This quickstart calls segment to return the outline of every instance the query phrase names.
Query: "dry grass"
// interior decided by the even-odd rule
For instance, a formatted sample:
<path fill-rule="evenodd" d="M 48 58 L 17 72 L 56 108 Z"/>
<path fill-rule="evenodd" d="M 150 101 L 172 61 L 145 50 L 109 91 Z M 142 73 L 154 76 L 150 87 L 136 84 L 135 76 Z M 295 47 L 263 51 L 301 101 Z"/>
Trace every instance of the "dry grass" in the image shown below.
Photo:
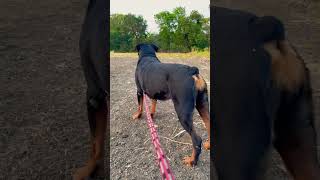
<path fill-rule="evenodd" d="M 196 58 L 205 59 L 209 60 L 210 58 L 210 52 L 208 51 L 199 52 L 193 51 L 195 52 L 185 53 L 163 53 L 161 52 L 157 53 L 157 55 L 160 59 L 164 58 L 169 59 L 174 59 L 176 58 L 181 59 L 185 59 Z M 111 52 L 110 55 L 111 58 L 138 58 L 138 54 L 136 52 L 124 53 L 119 53 Z"/>

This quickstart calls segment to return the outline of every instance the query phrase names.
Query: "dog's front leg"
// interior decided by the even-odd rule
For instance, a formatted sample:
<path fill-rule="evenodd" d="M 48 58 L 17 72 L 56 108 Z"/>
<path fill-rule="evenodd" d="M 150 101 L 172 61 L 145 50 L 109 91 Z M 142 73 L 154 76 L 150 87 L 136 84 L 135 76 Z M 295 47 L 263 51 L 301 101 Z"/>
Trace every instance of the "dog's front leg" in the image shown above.
<path fill-rule="evenodd" d="M 151 110 L 151 117 L 153 118 L 156 110 L 156 106 L 157 100 L 156 99 L 152 99 Z"/>
<path fill-rule="evenodd" d="M 88 116 L 90 128 L 91 136 L 91 153 L 90 158 L 87 162 L 85 166 L 78 169 L 75 173 L 73 177 L 74 180 L 82 180 L 88 177 L 93 175 L 99 177 L 103 177 L 105 176 L 104 165 L 104 153 L 105 155 L 104 147 L 104 143 L 106 131 L 109 109 L 109 103 L 107 102 L 97 109 L 92 109 L 89 105 L 88 110 Z"/>
<path fill-rule="evenodd" d="M 134 113 L 132 117 L 133 119 L 134 120 L 140 118 L 142 114 L 143 110 L 143 93 L 138 91 L 137 93 L 138 105 L 138 110 Z"/>

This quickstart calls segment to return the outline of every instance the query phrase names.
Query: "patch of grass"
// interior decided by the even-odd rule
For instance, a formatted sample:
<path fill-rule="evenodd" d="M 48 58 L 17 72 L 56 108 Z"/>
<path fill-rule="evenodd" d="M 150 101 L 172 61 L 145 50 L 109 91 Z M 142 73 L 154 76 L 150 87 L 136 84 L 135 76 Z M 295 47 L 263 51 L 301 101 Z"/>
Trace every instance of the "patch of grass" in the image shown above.
<path fill-rule="evenodd" d="M 208 61 L 210 58 L 210 52 L 208 51 L 192 51 L 194 52 L 186 53 L 163 53 L 161 52 L 157 53 L 157 55 L 160 59 L 163 58 L 169 59 L 170 58 L 188 59 L 195 58 L 207 59 Z M 126 53 L 122 53 L 110 52 L 110 57 L 113 58 L 138 58 L 138 54 L 135 52 Z"/>

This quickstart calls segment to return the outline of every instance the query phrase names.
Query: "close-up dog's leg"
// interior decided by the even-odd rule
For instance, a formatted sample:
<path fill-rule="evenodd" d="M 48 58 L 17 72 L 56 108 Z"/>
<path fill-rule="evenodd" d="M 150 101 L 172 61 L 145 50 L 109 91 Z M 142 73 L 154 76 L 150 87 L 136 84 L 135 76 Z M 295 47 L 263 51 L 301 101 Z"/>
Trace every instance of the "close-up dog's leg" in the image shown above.
<path fill-rule="evenodd" d="M 246 128 L 238 124 L 238 127 L 234 127 L 228 126 L 228 122 L 223 128 L 228 131 L 233 131 L 238 133 L 235 137 L 234 133 L 230 138 L 226 133 L 224 136 L 220 136 L 220 132 L 217 136 L 222 139 L 215 140 L 215 165 L 219 179 L 220 180 L 253 180 L 260 179 L 260 175 L 264 173 L 264 168 L 265 158 L 268 154 L 268 148 L 271 142 L 270 133 L 270 128 L 260 126 L 258 121 L 257 123 L 253 122 L 252 124 L 246 124 Z M 217 129 L 218 132 L 218 128 L 222 128 L 220 125 Z"/>
<path fill-rule="evenodd" d="M 142 114 L 143 110 L 143 93 L 139 92 L 137 92 L 138 105 L 138 109 L 133 115 L 133 117 L 132 115 L 133 120 L 140 118 Z"/>
<path fill-rule="evenodd" d="M 278 134 L 278 138 L 276 142 L 275 141 L 275 146 L 284 161 L 285 164 L 290 172 L 293 176 L 295 180 L 316 180 L 320 179 L 320 170 L 319 165 L 317 159 L 316 147 L 315 138 L 314 128 L 312 126 L 290 131 L 289 133 L 284 127 L 277 131 L 286 131 L 281 133 L 283 134 Z"/>
<path fill-rule="evenodd" d="M 192 114 L 188 114 L 190 115 L 182 115 L 179 119 L 183 127 L 189 134 L 191 136 L 193 147 L 191 156 L 188 156 L 183 159 L 183 161 L 187 166 L 191 166 L 197 165 L 197 162 L 199 158 L 199 156 L 201 152 L 201 146 L 202 142 L 201 137 L 197 135 L 196 131 L 194 128 L 192 120 Z"/>
<path fill-rule="evenodd" d="M 280 154 L 286 166 L 293 176 L 295 180 L 316 180 L 320 179 L 320 168 L 319 163 L 317 159 L 317 155 L 316 136 L 313 119 L 312 95 L 310 87 L 308 77 L 307 80 L 302 91 L 299 95 L 295 95 L 296 99 L 287 103 L 282 104 L 279 111 L 278 118 L 275 122 L 275 132 L 276 138 L 274 142 L 274 145 Z"/>
<path fill-rule="evenodd" d="M 96 165 L 97 165 L 94 173 L 99 176 L 104 176 L 104 161 L 105 151 L 104 147 L 106 127 L 106 123 L 108 116 L 108 105 L 104 104 L 96 113 L 96 119 L 95 117 L 96 124 L 96 128 L 90 131 L 94 134 L 93 137 L 93 144 L 92 142 L 94 149 L 92 152 L 93 152 L 92 159 L 94 159 Z"/>
<path fill-rule="evenodd" d="M 275 147 L 279 152 L 289 170 L 295 179 L 301 180 L 308 179 L 320 179 L 320 174 L 319 165 L 317 159 L 316 149 L 315 130 L 313 124 L 312 95 L 308 71 L 304 68 L 303 61 L 287 40 L 277 42 L 275 41 L 266 43 L 264 46 L 265 50 L 272 56 L 272 69 L 275 86 L 283 91 L 284 98 L 282 98 L 275 123 L 275 133 L 276 137 L 274 143 Z"/>
<path fill-rule="evenodd" d="M 216 80 L 217 84 L 215 94 L 213 97 L 213 101 L 214 113 L 212 117 L 213 128 L 214 128 L 213 136 L 214 162 L 219 180 L 253 180 L 260 179 L 261 174 L 265 174 L 263 169 L 265 157 L 269 154 L 272 141 L 272 124 L 269 118 L 265 116 L 261 116 L 265 111 L 265 105 L 261 103 L 261 97 L 258 93 L 254 94 L 256 89 L 250 87 L 243 90 L 243 86 L 232 86 L 232 88 L 222 86 L 221 81 Z M 228 78 L 232 84 L 232 78 Z M 250 100 L 250 104 L 246 102 Z"/>
<path fill-rule="evenodd" d="M 208 136 L 208 140 L 204 143 L 204 147 L 206 150 L 210 150 L 210 118 L 209 109 L 208 94 L 207 89 L 205 89 L 201 91 L 198 91 L 196 103 L 196 108 L 198 111 L 205 125 L 206 131 L 207 129 Z"/>
<path fill-rule="evenodd" d="M 201 75 L 197 74 L 192 76 L 195 82 L 195 87 L 197 92 L 196 103 L 196 108 L 198 111 L 205 125 L 208 135 L 208 140 L 204 143 L 204 147 L 206 150 L 210 150 L 210 119 L 209 108 L 208 93 L 207 86 L 205 81 Z"/>
<path fill-rule="evenodd" d="M 87 83 L 87 103 L 88 117 L 91 135 L 91 152 L 90 157 L 85 166 L 78 169 L 74 175 L 74 179 L 81 180 L 89 177 L 90 176 L 100 176 L 105 177 L 104 164 L 104 144 L 109 110 L 109 102 L 108 98 L 110 84 L 109 79 L 109 72 L 110 68 L 107 55 L 108 48 L 107 37 L 108 32 L 106 24 L 108 23 L 107 8 L 107 1 L 100 1 L 90 0 L 88 6 L 81 32 L 79 46 L 81 61 Z"/>
<path fill-rule="evenodd" d="M 108 113 L 108 109 L 106 103 L 97 110 L 91 109 L 93 108 L 88 107 L 88 114 L 91 136 L 91 153 L 90 158 L 84 167 L 78 169 L 74 175 L 74 179 L 79 180 L 81 180 L 87 177 L 94 175 L 100 176 L 104 176 L 104 143 L 106 127 L 106 122 Z"/>
<path fill-rule="evenodd" d="M 201 152 L 201 148 L 202 140 L 200 136 L 198 136 L 193 126 L 193 119 L 194 101 L 190 102 L 183 102 L 182 97 L 178 104 L 177 99 L 173 99 L 175 109 L 178 115 L 179 120 L 181 124 L 183 127 L 191 137 L 193 146 L 192 152 L 191 156 L 186 157 L 182 160 L 187 166 L 191 166 L 191 167 L 197 164 L 198 159 Z"/>
<path fill-rule="evenodd" d="M 78 169 L 74 175 L 74 179 L 79 180 L 81 180 L 94 174 L 98 175 L 99 176 L 104 176 L 104 140 L 105 134 L 106 120 L 107 116 L 106 115 L 107 111 L 105 106 L 104 108 L 95 113 L 94 117 L 90 117 L 89 124 L 90 122 L 91 132 L 91 154 L 90 158 L 84 167 Z M 90 113 L 88 113 L 92 115 L 94 114 Z"/>
<path fill-rule="evenodd" d="M 151 117 L 153 118 L 156 110 L 156 106 L 157 100 L 156 99 L 152 99 L 151 110 Z"/>

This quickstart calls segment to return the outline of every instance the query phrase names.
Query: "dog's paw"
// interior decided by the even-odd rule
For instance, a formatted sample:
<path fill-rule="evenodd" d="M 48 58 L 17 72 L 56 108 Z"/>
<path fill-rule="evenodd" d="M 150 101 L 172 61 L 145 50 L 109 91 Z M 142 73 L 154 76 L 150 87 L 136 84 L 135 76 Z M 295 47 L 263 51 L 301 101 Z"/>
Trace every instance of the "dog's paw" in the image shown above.
<path fill-rule="evenodd" d="M 194 160 L 195 159 L 189 156 L 188 156 L 184 158 L 183 159 L 183 163 L 188 166 L 191 167 L 195 166 L 196 165 Z"/>
<path fill-rule="evenodd" d="M 139 119 L 141 117 L 142 113 L 138 111 L 139 112 L 134 113 L 132 117 L 133 120 Z"/>
<path fill-rule="evenodd" d="M 205 142 L 204 142 L 203 146 L 205 150 L 210 150 L 210 141 L 208 140 Z"/>

